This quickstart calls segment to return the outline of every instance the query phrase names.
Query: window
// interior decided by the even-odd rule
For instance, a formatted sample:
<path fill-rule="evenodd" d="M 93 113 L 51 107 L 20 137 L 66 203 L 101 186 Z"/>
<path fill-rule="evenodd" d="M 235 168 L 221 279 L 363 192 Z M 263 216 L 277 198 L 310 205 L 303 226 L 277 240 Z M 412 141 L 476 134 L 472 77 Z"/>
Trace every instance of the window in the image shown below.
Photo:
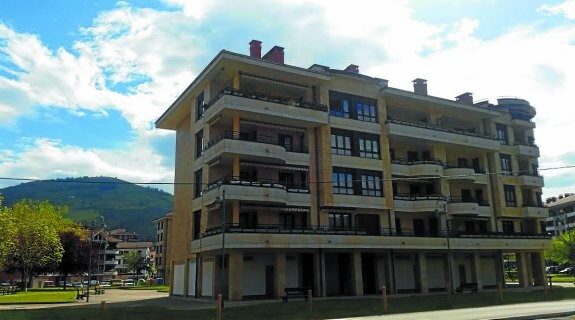
<path fill-rule="evenodd" d="M 379 144 L 377 139 L 363 138 L 359 138 L 359 156 L 365 158 L 379 159 Z"/>
<path fill-rule="evenodd" d="M 257 225 L 257 212 L 240 212 L 239 223 L 240 227 L 245 228 L 255 228 Z"/>
<path fill-rule="evenodd" d="M 341 230 L 345 230 L 351 228 L 351 214 L 343 213 L 329 213 L 328 215 L 329 225 L 330 229 Z"/>
<path fill-rule="evenodd" d="M 496 127 L 497 137 L 500 143 L 504 145 L 508 145 L 508 142 L 507 129 L 506 125 L 500 124 L 496 124 Z"/>
<path fill-rule="evenodd" d="M 501 169 L 501 173 L 504 175 L 512 175 L 513 173 L 511 162 L 511 156 L 506 154 L 500 154 Z"/>
<path fill-rule="evenodd" d="M 279 134 L 278 137 L 278 141 L 280 145 L 284 147 L 287 151 L 292 151 L 294 146 L 293 139 L 293 137 L 289 135 Z"/>
<path fill-rule="evenodd" d="M 361 121 L 377 123 L 378 122 L 377 115 L 377 107 L 376 100 L 364 97 L 338 92 L 330 91 L 330 115 L 338 117 L 355 119 Z"/>
<path fill-rule="evenodd" d="M 504 189 L 505 201 L 507 207 L 516 207 L 517 205 L 515 191 L 515 186 L 508 185 L 504 185 Z"/>
<path fill-rule="evenodd" d="M 294 227 L 295 223 L 295 217 L 293 213 L 280 213 L 279 216 L 280 220 L 280 224 L 283 228 L 290 229 Z"/>
<path fill-rule="evenodd" d="M 365 196 L 382 196 L 382 188 L 381 177 L 377 174 L 361 174 L 361 194 Z"/>
<path fill-rule="evenodd" d="M 203 184 L 203 179 L 202 168 L 194 173 L 194 189 L 195 189 L 194 193 L 194 197 L 197 198 L 202 196 Z"/>
<path fill-rule="evenodd" d="M 193 238 L 194 240 L 200 238 L 200 234 L 201 214 L 201 210 L 198 210 L 193 213 L 193 226 L 192 224 Z"/>
<path fill-rule="evenodd" d="M 340 132 L 332 132 L 331 137 L 331 150 L 332 154 L 345 155 L 352 155 L 352 149 L 351 145 L 352 137 Z"/>
<path fill-rule="evenodd" d="M 204 96 L 204 92 L 202 91 L 196 98 L 196 121 L 200 119 L 203 115 L 205 110 L 205 103 Z"/>
<path fill-rule="evenodd" d="M 353 183 L 353 176 L 351 172 L 338 172 L 334 171 L 332 175 L 333 185 L 333 194 L 354 194 Z"/>
<path fill-rule="evenodd" d="M 503 233 L 508 234 L 512 234 L 516 231 L 514 231 L 514 226 L 513 221 L 502 221 L 502 225 Z"/>
<path fill-rule="evenodd" d="M 200 130 L 195 136 L 196 155 L 196 158 L 198 158 L 202 156 L 204 147 L 204 141 L 203 130 Z"/>
<path fill-rule="evenodd" d="M 419 159 L 418 152 L 414 151 L 407 151 L 407 158 L 408 162 L 414 162 L 419 161 Z"/>
<path fill-rule="evenodd" d="M 330 92 L 330 115 L 345 118 L 350 118 L 350 101 L 351 96 L 335 92 Z"/>

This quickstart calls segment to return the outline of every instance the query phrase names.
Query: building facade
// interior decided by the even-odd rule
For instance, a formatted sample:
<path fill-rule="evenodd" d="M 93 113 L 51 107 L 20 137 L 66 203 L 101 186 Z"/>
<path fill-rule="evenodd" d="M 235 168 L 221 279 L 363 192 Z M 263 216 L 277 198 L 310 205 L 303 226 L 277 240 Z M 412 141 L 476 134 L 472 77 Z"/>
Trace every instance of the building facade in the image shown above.
<path fill-rule="evenodd" d="M 157 271 L 157 278 L 163 278 L 165 284 L 168 282 L 167 274 L 169 274 L 168 251 L 168 240 L 169 230 L 171 226 L 171 222 L 173 214 L 169 213 L 153 221 L 156 231 L 155 254 L 155 264 Z"/>
<path fill-rule="evenodd" d="M 558 236 L 575 228 L 575 195 L 572 193 L 565 193 L 557 197 L 553 197 L 546 199 L 546 204 L 549 209 L 549 216 L 546 220 L 547 223 L 546 228 L 547 232 L 554 236 Z"/>
<path fill-rule="evenodd" d="M 521 286 L 545 285 L 543 251 L 550 243 L 543 226 L 548 213 L 540 199 L 544 180 L 537 173 L 539 150 L 534 143 L 535 110 L 525 99 L 501 98 L 496 103 L 474 103 L 470 92 L 451 100 L 430 96 L 425 79 L 415 79 L 413 92 L 390 87 L 387 80 L 365 76 L 354 64 L 341 71 L 317 64 L 305 69 L 285 64 L 283 48 L 275 46 L 262 57 L 260 41 L 251 41 L 249 56 L 222 50 L 156 122 L 156 127 L 176 131 L 175 202 L 169 239 L 171 295 L 212 297 L 221 292 L 229 300 L 282 296 L 286 287 L 311 288 L 316 296 L 376 294 L 384 285 L 390 293 L 447 291 L 468 283 L 476 283 L 479 289 L 492 288 L 504 281 L 502 254 L 515 253 Z"/>

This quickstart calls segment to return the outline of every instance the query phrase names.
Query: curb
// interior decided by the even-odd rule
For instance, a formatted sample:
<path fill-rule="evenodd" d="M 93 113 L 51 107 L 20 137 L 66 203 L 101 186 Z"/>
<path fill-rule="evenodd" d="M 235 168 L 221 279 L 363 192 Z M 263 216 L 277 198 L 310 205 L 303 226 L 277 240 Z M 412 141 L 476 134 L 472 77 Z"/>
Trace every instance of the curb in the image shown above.
<path fill-rule="evenodd" d="M 519 316 L 515 317 L 495 318 L 491 320 L 530 320 L 545 319 L 561 317 L 566 317 L 570 316 L 575 315 L 575 311 L 570 311 L 566 312 L 564 312 L 545 314 L 533 315 Z"/>

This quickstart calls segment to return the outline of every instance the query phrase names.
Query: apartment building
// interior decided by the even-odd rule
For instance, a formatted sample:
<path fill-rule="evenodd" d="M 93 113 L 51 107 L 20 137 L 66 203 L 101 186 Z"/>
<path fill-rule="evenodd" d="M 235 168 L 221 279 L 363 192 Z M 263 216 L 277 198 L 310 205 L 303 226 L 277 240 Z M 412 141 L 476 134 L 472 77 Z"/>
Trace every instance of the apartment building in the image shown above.
<path fill-rule="evenodd" d="M 116 269 L 119 274 L 131 274 L 133 271 L 125 263 L 124 257 L 127 253 L 134 252 L 138 253 L 143 258 L 150 262 L 154 261 L 152 257 L 155 254 L 153 248 L 154 250 L 153 242 L 143 241 L 119 242 L 117 245 L 117 249 L 119 250 L 118 263 Z M 147 275 L 147 271 L 142 270 L 142 275 Z"/>
<path fill-rule="evenodd" d="M 169 263 L 167 263 L 168 257 L 168 238 L 169 230 L 171 226 L 171 222 L 173 214 L 169 213 L 152 221 L 156 229 L 155 256 L 155 264 L 157 271 L 157 278 L 163 278 L 166 283 L 169 279 L 165 276 L 169 273 Z"/>
<path fill-rule="evenodd" d="M 575 195 L 572 193 L 565 193 L 556 197 L 546 198 L 546 205 L 549 210 L 549 216 L 546 220 L 547 223 L 546 228 L 547 232 L 554 236 L 558 236 L 575 228 Z"/>
<path fill-rule="evenodd" d="M 504 282 L 502 254 L 516 254 L 520 286 L 545 286 L 543 251 L 550 243 L 543 223 L 549 212 L 540 201 L 543 179 L 537 173 L 539 150 L 534 143 L 535 109 L 522 98 L 500 98 L 495 105 L 486 101 L 474 103 L 472 93 L 465 93 L 452 100 L 428 95 L 426 79 L 413 80 L 413 92 L 390 87 L 387 80 L 365 76 L 353 63 L 342 71 L 315 64 L 306 69 L 284 63 L 284 48 L 275 46 L 262 56 L 261 41 L 251 41 L 248 55 L 221 50 L 156 123 L 156 127 L 176 131 L 175 202 L 169 238 L 171 295 L 212 297 L 219 293 L 229 300 L 282 296 L 286 287 L 311 288 L 315 296 L 376 294 L 384 285 L 390 293 L 449 291 L 466 284 L 477 284 L 479 290 L 496 287 L 498 282 Z"/>

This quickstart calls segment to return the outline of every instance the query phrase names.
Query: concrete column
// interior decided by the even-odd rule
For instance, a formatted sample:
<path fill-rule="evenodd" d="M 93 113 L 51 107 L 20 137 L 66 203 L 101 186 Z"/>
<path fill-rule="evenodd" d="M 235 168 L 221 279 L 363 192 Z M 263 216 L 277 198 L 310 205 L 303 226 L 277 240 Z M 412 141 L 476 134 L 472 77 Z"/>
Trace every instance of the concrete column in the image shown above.
<path fill-rule="evenodd" d="M 536 252 L 538 253 L 533 253 L 531 254 L 532 260 L 532 265 L 534 281 L 535 286 L 547 286 L 545 267 L 545 263 L 544 254 L 543 252 Z"/>
<path fill-rule="evenodd" d="M 232 176 L 235 177 L 239 177 L 240 175 L 240 161 L 239 157 L 233 157 L 232 160 Z"/>
<path fill-rule="evenodd" d="M 520 287 L 528 287 L 529 285 L 529 278 L 527 264 L 527 258 L 525 253 L 516 253 L 516 260 L 518 272 L 519 282 Z"/>
<path fill-rule="evenodd" d="M 533 286 L 534 282 L 534 276 L 532 258 L 531 260 L 532 255 L 529 253 L 527 253 L 525 254 L 526 258 L 527 274 L 528 286 L 531 287 Z"/>
<path fill-rule="evenodd" d="M 314 296 L 323 297 L 327 296 L 326 295 L 325 269 L 325 258 L 323 252 L 319 253 L 313 253 L 314 265 Z"/>
<path fill-rule="evenodd" d="M 236 132 L 240 132 L 241 131 L 240 124 L 240 118 L 238 110 L 233 112 L 232 125 L 232 131 Z"/>
<path fill-rule="evenodd" d="M 282 252 L 280 253 L 276 253 L 275 258 L 275 284 L 274 286 L 276 290 L 275 295 L 276 298 L 280 298 L 284 294 L 284 290 L 286 285 L 287 268 L 286 267 L 286 254 Z"/>
<path fill-rule="evenodd" d="M 393 210 L 389 210 L 389 220 L 391 232 L 395 232 L 396 228 L 396 221 L 395 211 Z"/>
<path fill-rule="evenodd" d="M 229 272 L 228 277 L 228 297 L 230 301 L 237 301 L 242 300 L 243 294 L 242 288 L 243 262 L 243 253 L 236 251 L 230 251 L 228 257 L 228 268 Z"/>
<path fill-rule="evenodd" d="M 189 259 L 187 259 L 185 260 L 184 273 L 184 289 L 183 296 L 186 297 L 187 297 L 189 293 L 188 294 L 189 272 Z"/>
<path fill-rule="evenodd" d="M 450 284 L 452 292 L 453 291 L 454 291 L 458 285 L 458 282 L 456 276 L 455 261 L 455 257 L 453 253 L 446 252 L 444 262 L 444 276 L 445 282 L 446 284 Z M 450 270 L 449 272 L 451 266 L 451 277 L 450 274 Z"/>
<path fill-rule="evenodd" d="M 418 253 L 416 257 L 416 267 L 418 272 L 417 272 L 416 276 L 417 286 L 420 292 L 423 293 L 427 293 L 429 288 L 428 287 L 427 266 L 427 262 L 426 255 L 423 253 Z"/>
<path fill-rule="evenodd" d="M 505 284 L 505 280 L 504 273 L 505 272 L 503 264 L 503 258 L 501 252 L 497 252 L 499 253 L 494 254 L 495 264 L 495 273 L 497 282 L 499 282 L 503 285 Z"/>
<path fill-rule="evenodd" d="M 232 223 L 235 225 L 239 225 L 240 209 L 240 204 L 239 200 L 233 200 L 232 205 Z"/>
<path fill-rule="evenodd" d="M 233 77 L 233 88 L 236 89 L 240 89 L 240 76 L 239 72 L 236 72 Z"/>
<path fill-rule="evenodd" d="M 315 226 L 319 224 L 318 217 L 318 211 L 319 211 L 317 198 L 319 190 L 317 182 L 317 172 L 316 159 L 317 155 L 315 151 L 316 142 L 315 139 L 315 133 L 314 128 L 307 128 L 306 132 L 310 157 L 310 165 L 308 175 L 310 195 L 311 197 L 309 217 L 308 217 L 310 225 Z"/>
<path fill-rule="evenodd" d="M 473 282 L 477 283 L 477 286 L 478 290 L 482 290 L 483 286 L 482 284 L 481 273 L 481 258 L 480 254 L 476 252 L 477 253 L 473 253 L 472 258 L 472 265 L 471 263 L 472 271 L 472 276 Z"/>
<path fill-rule="evenodd" d="M 393 293 L 395 293 L 395 272 L 393 262 L 392 253 L 387 253 L 385 261 L 386 265 L 385 272 L 386 285 L 388 292 Z"/>
<path fill-rule="evenodd" d="M 362 266 L 361 251 L 354 251 L 352 254 L 352 286 L 353 284 L 352 290 L 353 294 L 357 296 L 363 296 L 363 283 L 362 270 Z"/>

